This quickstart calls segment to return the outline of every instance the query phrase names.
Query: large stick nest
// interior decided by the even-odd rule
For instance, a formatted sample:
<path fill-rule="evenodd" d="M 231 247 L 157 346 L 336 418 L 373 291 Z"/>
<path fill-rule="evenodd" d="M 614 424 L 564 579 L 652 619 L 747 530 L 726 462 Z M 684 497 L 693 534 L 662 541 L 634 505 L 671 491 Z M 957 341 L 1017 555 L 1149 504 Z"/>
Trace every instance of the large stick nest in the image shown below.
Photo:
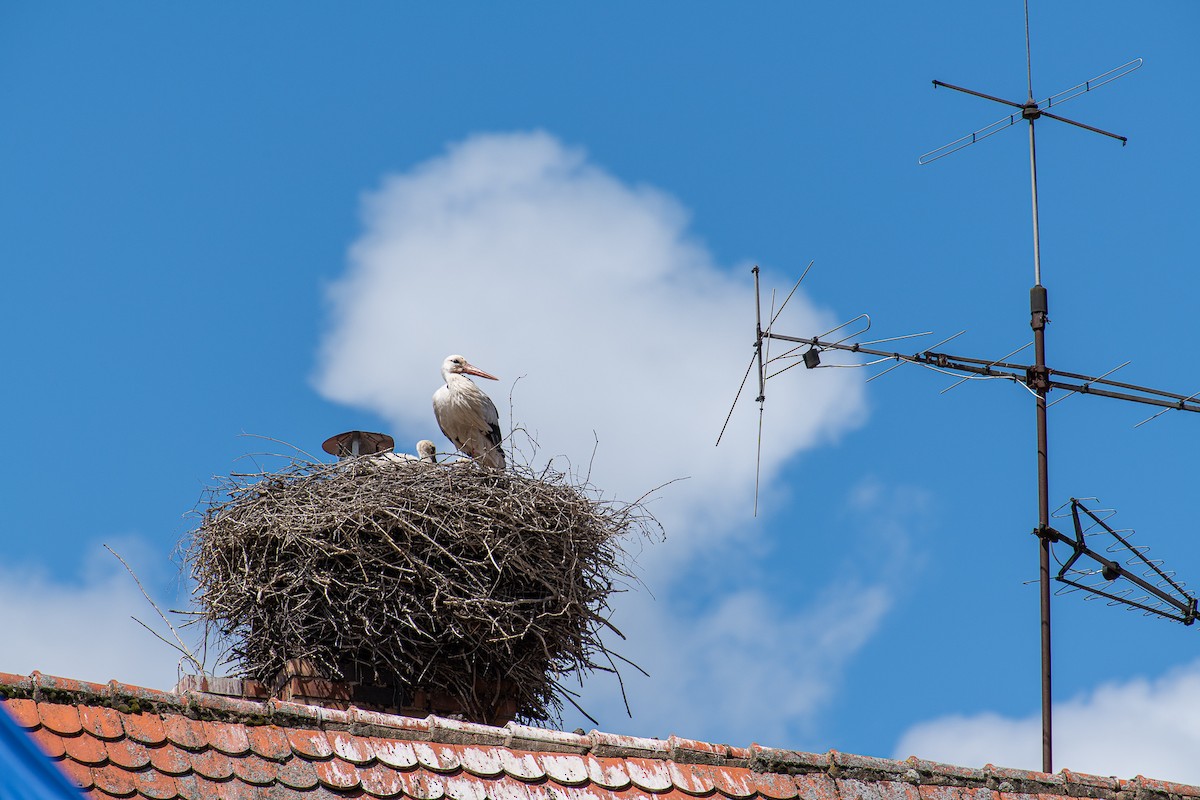
<path fill-rule="evenodd" d="M 369 455 L 332 464 L 293 459 L 283 471 L 233 475 L 210 490 L 202 521 L 186 544 L 186 561 L 195 580 L 200 618 L 214 626 L 229 643 L 229 659 L 241 676 L 270 683 L 290 659 L 305 658 L 327 677 L 369 685 L 398 688 L 410 697 L 419 691 L 455 696 L 467 718 L 484 719 L 500 691 L 516 701 L 516 718 L 530 722 L 559 721 L 565 700 L 575 704 L 562 679 L 596 670 L 615 671 L 614 658 L 600 639 L 608 623 L 610 593 L 633 579 L 632 562 L 621 544 L 632 535 L 646 535 L 657 523 L 640 505 L 602 501 L 590 487 L 575 485 L 566 475 L 548 470 L 536 475 L 522 467 L 499 473 L 466 461 L 435 465 Z"/>

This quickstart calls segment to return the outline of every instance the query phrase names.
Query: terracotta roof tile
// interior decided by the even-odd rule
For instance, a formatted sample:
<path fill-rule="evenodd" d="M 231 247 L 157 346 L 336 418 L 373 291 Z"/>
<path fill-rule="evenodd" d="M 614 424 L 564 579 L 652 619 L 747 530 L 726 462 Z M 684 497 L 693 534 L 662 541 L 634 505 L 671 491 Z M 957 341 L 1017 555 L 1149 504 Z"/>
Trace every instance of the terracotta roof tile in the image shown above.
<path fill-rule="evenodd" d="M 223 781 L 233 776 L 233 767 L 230 757 L 214 749 L 208 749 L 201 752 L 189 754 L 191 766 L 194 772 L 213 781 Z"/>
<path fill-rule="evenodd" d="M 208 721 L 202 721 L 202 725 L 205 738 L 210 746 L 227 755 L 242 755 L 251 751 L 245 726 L 238 724 Z"/>
<path fill-rule="evenodd" d="M 775 773 L 752 773 L 751 778 L 758 792 L 765 797 L 775 800 L 790 800 L 798 795 L 799 791 L 797 783 L 792 776 Z"/>
<path fill-rule="evenodd" d="M 31 699 L 24 699 L 17 698 L 4 700 L 2 706 L 22 728 L 33 729 L 42 725 L 36 703 Z"/>
<path fill-rule="evenodd" d="M 439 800 L 444 794 L 444 784 L 441 776 L 434 775 L 417 771 L 398 773 L 404 784 L 404 793 L 415 800 Z"/>
<path fill-rule="evenodd" d="M 47 755 L 53 759 L 57 759 L 65 756 L 65 746 L 61 737 L 45 728 L 40 728 L 34 731 L 30 731 L 30 735 L 39 746 Z"/>
<path fill-rule="evenodd" d="M 400 775 L 388 766 L 376 765 L 359 770 L 359 780 L 363 791 L 375 798 L 391 798 L 402 794 L 404 785 Z"/>
<path fill-rule="evenodd" d="M 269 785 L 274 782 L 274 777 L 278 770 L 278 765 L 253 754 L 249 754 L 241 757 L 231 758 L 230 762 L 235 776 L 243 782 L 261 786 Z"/>
<path fill-rule="evenodd" d="M 743 798 L 753 796 L 756 791 L 754 783 L 748 770 L 744 769 L 725 767 L 711 767 L 697 766 L 692 769 L 708 772 L 712 779 L 716 790 L 729 797 L 736 798 Z"/>
<path fill-rule="evenodd" d="M 327 731 L 326 735 L 335 756 L 345 761 L 358 765 L 366 764 L 375 760 L 375 752 L 368 738 L 357 736 L 341 731 Z"/>
<path fill-rule="evenodd" d="M 653 792 L 662 792 L 668 790 L 672 785 L 669 771 L 664 762 L 655 760 L 640 758 L 628 758 L 626 762 L 626 769 L 633 784 L 639 788 Z"/>
<path fill-rule="evenodd" d="M 316 787 L 318 783 L 318 777 L 313 764 L 300 758 L 293 758 L 280 765 L 277 775 L 277 780 L 287 786 L 294 789 L 310 789 Z"/>
<path fill-rule="evenodd" d="M 427 768 L 439 772 L 452 772 L 459 769 L 461 765 L 455 746 L 431 743 L 417 742 L 413 744 L 413 749 L 419 763 Z"/>
<path fill-rule="evenodd" d="M 276 761 L 281 761 L 291 757 L 292 751 L 286 731 L 274 726 L 254 726 L 246 729 L 247 738 L 252 752 L 263 758 Z"/>
<path fill-rule="evenodd" d="M 60 770 L 76 785 L 83 789 L 88 789 L 92 787 L 94 782 L 91 769 L 89 766 L 65 758 L 56 762 Z"/>
<path fill-rule="evenodd" d="M 1055 775 L 993 767 L 973 769 L 914 759 L 901 762 L 842 753 L 813 754 L 762 747 L 732 747 L 676 737 L 661 740 L 593 732 L 581 735 L 511 724 L 502 728 L 431 717 L 421 720 L 352 708 L 344 712 L 276 701 L 262 702 L 209 696 L 199 692 L 165 693 L 112 683 L 105 686 L 35 674 L 26 680 L 0 674 L 4 707 L 92 798 L 137 796 L 157 800 L 227 798 L 274 798 L 278 800 L 330 800 L 344 798 L 428 800 L 919 800 L 1107 800 L 1154 796 L 1177 800 L 1200 800 L 1200 788 L 1139 778 L 1125 780 L 1065 771 Z"/>
<path fill-rule="evenodd" d="M 136 783 L 132 773 L 121 770 L 105 769 L 93 767 L 91 771 L 94 785 L 96 789 L 112 797 L 130 797 L 136 794 Z"/>
<path fill-rule="evenodd" d="M 124 737 L 124 730 L 122 725 L 120 712 L 112 708 L 100 706 L 80 706 L 79 711 L 80 721 L 83 729 L 92 735 L 105 740 L 112 740 Z"/>
<path fill-rule="evenodd" d="M 624 789 L 630 785 L 631 781 L 622 761 L 617 759 L 603 758 L 598 758 L 589 755 L 586 760 L 590 781 L 604 789 Z"/>
<path fill-rule="evenodd" d="M 108 760 L 107 749 L 102 741 L 87 734 L 80 734 L 75 736 L 63 737 L 63 743 L 67 756 L 74 761 L 92 766 L 101 765 Z"/>
<path fill-rule="evenodd" d="M 826 772 L 814 772 L 794 775 L 793 779 L 797 784 L 799 795 L 807 800 L 840 800 L 850 800 L 850 796 L 842 794 L 840 790 L 846 781 L 835 782 Z M 915 796 L 907 800 L 918 800 Z"/>
<path fill-rule="evenodd" d="M 350 789 L 358 786 L 358 770 L 356 766 L 340 759 L 335 758 L 327 761 L 314 762 L 314 767 L 318 780 L 321 784 L 334 789 Z"/>
<path fill-rule="evenodd" d="M 41 723 L 54 732 L 63 735 L 73 735 L 81 732 L 82 728 L 77 707 L 73 705 L 54 704 L 46 702 L 38 702 L 37 708 Z"/>
<path fill-rule="evenodd" d="M 116 765 L 128 770 L 138 770 L 150 764 L 150 755 L 149 750 L 144 744 L 128 738 L 121 741 L 107 742 L 106 749 L 110 760 Z"/>
<path fill-rule="evenodd" d="M 156 714 L 144 713 L 122 715 L 122 723 L 128 737 L 144 744 L 154 746 L 163 744 L 166 740 L 166 733 L 162 718 Z"/>
<path fill-rule="evenodd" d="M 479 777 L 495 777 L 504 773 L 504 767 L 496 747 L 463 746 L 459 751 L 459 758 L 463 770 Z"/>
<path fill-rule="evenodd" d="M 529 753 L 514 752 L 507 749 L 503 749 L 498 752 L 505 773 L 511 777 L 523 780 L 537 780 L 546 776 L 541 764 L 533 754 Z"/>
<path fill-rule="evenodd" d="M 377 759 L 384 764 L 399 769 L 406 769 L 417 765 L 417 758 L 411 743 L 372 737 L 368 740 Z"/>
<path fill-rule="evenodd" d="M 191 754 L 168 743 L 161 746 L 149 749 L 149 754 L 152 766 L 158 771 L 175 776 L 182 775 L 191 771 Z"/>
<path fill-rule="evenodd" d="M 156 800 L 169 800 L 177 796 L 177 783 L 174 777 L 151 770 L 132 773 L 136 779 L 136 787 L 139 795 Z"/>
<path fill-rule="evenodd" d="M 202 722 L 177 714 L 164 715 L 162 720 L 166 736 L 169 741 L 180 747 L 190 750 L 202 750 L 209 744 L 206 737 L 204 727 Z"/>
<path fill-rule="evenodd" d="M 299 756 L 310 759 L 325 759 L 332 756 L 333 749 L 325 733 L 319 730 L 289 730 L 287 734 L 289 742 L 294 753 Z"/>

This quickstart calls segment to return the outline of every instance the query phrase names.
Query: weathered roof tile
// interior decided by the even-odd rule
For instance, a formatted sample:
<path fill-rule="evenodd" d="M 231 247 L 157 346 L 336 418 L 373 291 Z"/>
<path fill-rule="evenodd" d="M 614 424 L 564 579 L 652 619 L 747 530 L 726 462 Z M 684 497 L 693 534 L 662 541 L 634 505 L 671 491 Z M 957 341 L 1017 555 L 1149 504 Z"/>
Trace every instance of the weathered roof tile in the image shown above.
<path fill-rule="evenodd" d="M 590 780 L 595 784 L 605 789 L 613 790 L 626 788 L 632 783 L 622 760 L 605 758 L 598 758 L 589 755 L 585 758 Z"/>
<path fill-rule="evenodd" d="M 230 758 L 230 762 L 236 777 L 243 782 L 261 786 L 271 785 L 274 781 L 274 776 L 278 769 L 277 765 L 254 754 L 248 754 L 240 757 Z"/>
<path fill-rule="evenodd" d="M 93 767 L 91 771 L 95 788 L 113 797 L 130 797 L 136 794 L 137 790 L 136 782 L 132 773 L 122 770 L 102 769 Z"/>
<path fill-rule="evenodd" d="M 162 718 L 156 714 L 147 713 L 123 714 L 122 723 L 127 735 L 131 738 L 146 745 L 155 746 L 163 744 L 166 740 L 166 733 Z"/>
<path fill-rule="evenodd" d="M 1122 780 L 1067 771 L 1054 775 L 988 766 L 981 770 L 912 759 L 902 762 L 840 753 L 814 754 L 760 747 L 731 747 L 675 737 L 663 740 L 600 733 L 572 734 L 512 724 L 502 728 L 431 717 L 421 720 L 351 708 L 344 712 L 291 703 L 210 697 L 195 690 L 176 695 L 112 683 L 104 686 L 34 674 L 23 689 L 0 673 L 0 701 L 73 781 L 97 798 L 138 796 L 155 800 L 274 798 L 278 800 L 331 800 L 348 797 L 420 800 L 876 800 L 1117 800 L 1149 796 L 1200 800 L 1200 788 L 1140 778 Z"/>
<path fill-rule="evenodd" d="M 157 747 L 149 748 L 150 764 L 158 771 L 174 776 L 182 775 L 191 771 L 190 754 L 169 743 Z"/>
<path fill-rule="evenodd" d="M 156 800 L 169 800 L 177 796 L 177 783 L 174 777 L 151 770 L 132 773 L 135 777 L 136 790 L 139 795 Z"/>
<path fill-rule="evenodd" d="M 415 742 L 412 747 L 419 763 L 426 768 L 439 772 L 452 772 L 459 769 L 461 765 L 455 746 L 421 742 Z"/>
<path fill-rule="evenodd" d="M 233 776 L 233 768 L 230 757 L 214 749 L 207 749 L 201 752 L 191 754 L 190 760 L 193 771 L 202 776 L 214 781 L 223 781 Z"/>
<path fill-rule="evenodd" d="M 277 775 L 278 781 L 293 789 L 310 789 L 316 787 L 318 783 L 317 773 L 313 764 L 301 758 L 293 758 L 280 765 Z"/>
<path fill-rule="evenodd" d="M 411 742 L 388 740 L 370 737 L 369 742 L 376 757 L 379 761 L 391 767 L 399 769 L 405 769 L 415 766 L 418 762 Z"/>
<path fill-rule="evenodd" d="M 169 714 L 162 718 L 166 738 L 176 745 L 185 749 L 199 751 L 209 745 L 202 722 L 177 714 Z"/>
<path fill-rule="evenodd" d="M 246 729 L 247 738 L 252 752 L 263 758 L 275 761 L 282 761 L 292 756 L 292 748 L 285 730 L 274 726 L 257 726 Z"/>
<path fill-rule="evenodd" d="M 80 722 L 78 709 L 75 705 L 55 704 L 44 702 L 37 702 L 37 708 L 41 723 L 54 732 L 61 735 L 74 735 L 82 732 L 82 726 Z"/>
<path fill-rule="evenodd" d="M 403 793 L 404 783 L 399 774 L 389 767 L 379 764 L 359 770 L 359 781 L 363 791 L 375 798 L 389 798 L 398 796 Z"/>
<path fill-rule="evenodd" d="M 662 792 L 668 790 L 672 786 L 670 773 L 664 761 L 641 758 L 627 758 L 626 763 L 626 769 L 633 784 L 642 789 L 653 792 Z"/>
<path fill-rule="evenodd" d="M 115 764 L 127 770 L 138 770 L 150 764 L 150 754 L 146 745 L 129 738 L 118 741 L 106 742 L 106 749 L 110 760 Z"/>
<path fill-rule="evenodd" d="M 92 766 L 99 766 L 109 759 L 104 742 L 87 734 L 81 734 L 74 736 L 63 737 L 64 748 L 67 756 L 74 761 Z"/>
<path fill-rule="evenodd" d="M 342 790 L 356 788 L 359 782 L 358 770 L 354 765 L 340 759 L 335 758 L 327 761 L 314 762 L 314 767 L 319 782 L 329 788 Z"/>
<path fill-rule="evenodd" d="M 0 707 L 9 713 L 17 724 L 26 729 L 32 729 L 42 726 L 36 702 L 31 699 L 14 698 L 0 701 Z"/>
<path fill-rule="evenodd" d="M 31 737 L 47 755 L 53 759 L 62 758 L 65 754 L 65 746 L 61 737 L 46 728 L 42 727 L 29 732 Z"/>
<path fill-rule="evenodd" d="M 292 750 L 296 755 L 311 759 L 326 759 L 332 756 L 333 750 L 325 733 L 319 730 L 299 729 L 290 729 L 287 734 Z"/>
<path fill-rule="evenodd" d="M 119 739 L 124 737 L 124 731 L 119 712 L 112 708 L 100 706 L 81 706 L 79 710 L 80 721 L 83 729 L 94 736 L 107 740 Z"/>

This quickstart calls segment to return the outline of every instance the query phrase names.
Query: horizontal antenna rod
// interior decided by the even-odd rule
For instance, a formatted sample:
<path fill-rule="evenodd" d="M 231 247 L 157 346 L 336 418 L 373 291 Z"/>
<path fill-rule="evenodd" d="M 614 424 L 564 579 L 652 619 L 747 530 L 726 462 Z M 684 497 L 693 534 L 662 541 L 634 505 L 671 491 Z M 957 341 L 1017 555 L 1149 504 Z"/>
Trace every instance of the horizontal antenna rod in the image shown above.
<path fill-rule="evenodd" d="M 1011 379 L 1031 387 L 1036 378 L 1034 366 L 966 357 L 928 351 L 910 354 L 873 349 L 859 345 L 825 341 L 817 337 L 808 338 L 794 337 L 767 331 L 761 337 L 799 344 L 805 344 L 820 350 L 839 350 L 895 359 L 900 361 L 973 375 Z M 1046 368 L 1045 384 L 1048 389 L 1057 389 L 1140 403 L 1159 407 L 1200 413 L 1200 400 L 1179 394 L 1075 373 L 1063 372 Z M 1127 391 L 1113 391 L 1096 387 L 1098 385 L 1115 387 Z M 1055 376 L 1067 377 L 1070 381 L 1056 380 Z"/>

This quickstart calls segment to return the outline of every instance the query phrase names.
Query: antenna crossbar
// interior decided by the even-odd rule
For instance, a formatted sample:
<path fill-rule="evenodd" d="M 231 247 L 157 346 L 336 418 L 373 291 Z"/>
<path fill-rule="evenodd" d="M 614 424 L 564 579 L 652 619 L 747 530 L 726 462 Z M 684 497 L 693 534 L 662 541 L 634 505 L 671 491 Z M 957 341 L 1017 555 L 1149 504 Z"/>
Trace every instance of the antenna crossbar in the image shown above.
<path fill-rule="evenodd" d="M 761 334 L 763 339 L 774 339 L 800 345 L 807 345 L 816 350 L 837 350 L 864 354 L 974 376 L 1009 379 L 1033 389 L 1040 387 L 1139 403 L 1163 408 L 1200 413 L 1200 402 L 1195 394 L 1190 396 L 1082 374 L 1045 368 L 1040 375 L 1038 368 L 1032 365 L 982 359 L 930 351 L 907 353 L 877 349 L 842 341 L 827 341 L 817 337 L 797 337 L 766 331 Z"/>

